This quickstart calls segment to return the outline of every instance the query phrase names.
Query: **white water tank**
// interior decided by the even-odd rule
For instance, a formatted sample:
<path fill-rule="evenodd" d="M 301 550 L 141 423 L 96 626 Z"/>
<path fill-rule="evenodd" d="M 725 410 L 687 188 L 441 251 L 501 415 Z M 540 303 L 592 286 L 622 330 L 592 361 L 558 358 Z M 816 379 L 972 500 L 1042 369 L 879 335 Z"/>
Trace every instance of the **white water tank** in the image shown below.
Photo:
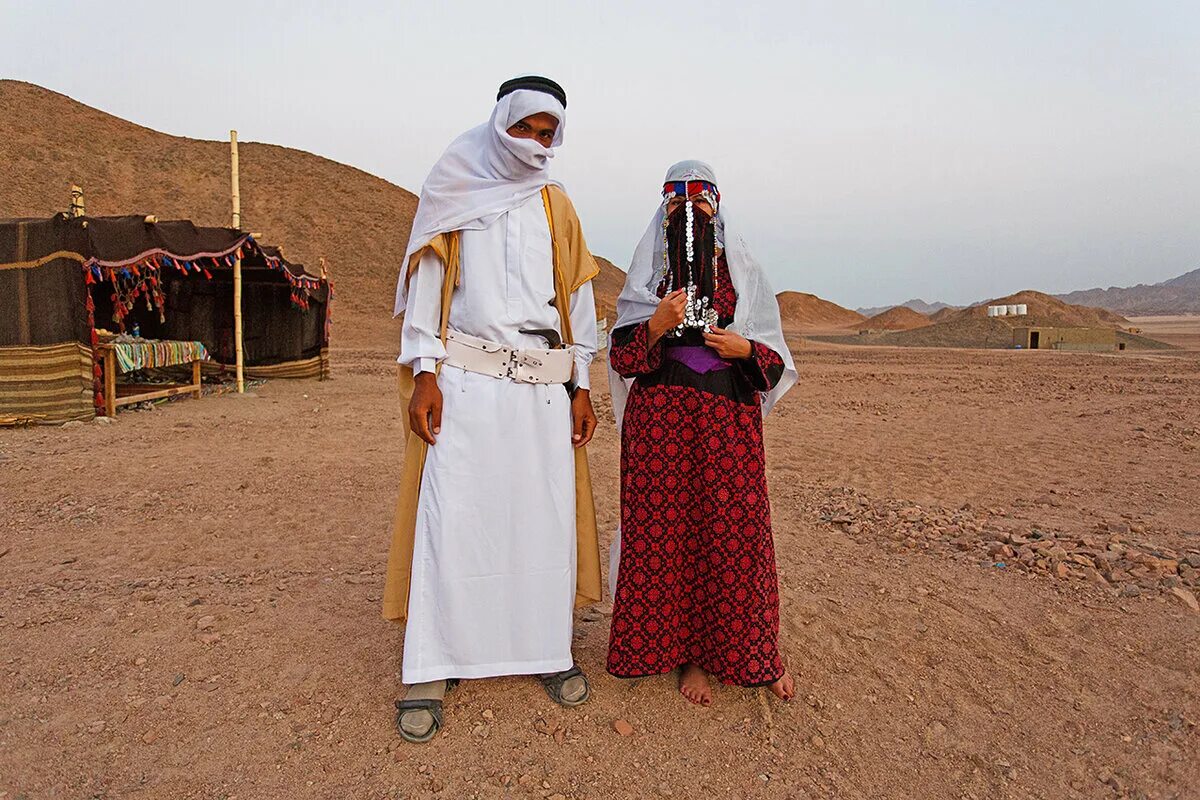
<path fill-rule="evenodd" d="M 1027 304 L 1017 304 L 1017 315 L 1027 315 L 1028 311 Z"/>
<path fill-rule="evenodd" d="M 1007 316 L 1007 305 L 999 305 L 995 307 L 997 316 Z"/>
<path fill-rule="evenodd" d="M 992 317 L 996 316 L 996 310 L 994 306 L 987 306 L 987 316 Z"/>
<path fill-rule="evenodd" d="M 1015 304 L 1008 304 L 1007 307 L 1007 315 L 1014 316 L 1018 315 L 1018 306 Z"/>

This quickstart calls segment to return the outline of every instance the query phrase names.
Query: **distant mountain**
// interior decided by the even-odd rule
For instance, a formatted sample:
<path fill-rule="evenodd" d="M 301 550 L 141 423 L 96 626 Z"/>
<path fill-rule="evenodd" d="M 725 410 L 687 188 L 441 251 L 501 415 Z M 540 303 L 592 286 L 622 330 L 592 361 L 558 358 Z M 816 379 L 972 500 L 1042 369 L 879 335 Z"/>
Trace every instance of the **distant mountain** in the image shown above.
<path fill-rule="evenodd" d="M 1131 287 L 1111 287 L 1107 289 L 1098 288 L 1073 292 L 1055 296 L 1069 303 L 1104 308 L 1129 316 L 1172 315 L 1177 314 L 1200 313 L 1200 269 L 1196 269 L 1175 278 L 1152 285 L 1141 284 Z"/>
<path fill-rule="evenodd" d="M 940 302 L 928 303 L 920 299 L 914 298 L 898 305 L 863 308 L 857 308 L 857 312 L 867 317 L 873 317 L 894 308 L 905 307 L 924 315 L 928 316 L 946 308 L 960 308 Z"/>
<path fill-rule="evenodd" d="M 1200 268 L 1198 268 L 1175 278 L 1160 283 L 1159 286 L 1200 290 Z"/>

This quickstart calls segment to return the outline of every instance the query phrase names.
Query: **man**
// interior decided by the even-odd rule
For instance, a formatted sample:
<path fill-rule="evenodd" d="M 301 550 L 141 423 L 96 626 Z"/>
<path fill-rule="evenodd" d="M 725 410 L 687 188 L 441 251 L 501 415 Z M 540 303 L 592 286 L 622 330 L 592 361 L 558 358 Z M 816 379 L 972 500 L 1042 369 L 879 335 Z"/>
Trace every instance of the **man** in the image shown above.
<path fill-rule="evenodd" d="M 406 741 L 429 741 L 442 725 L 442 695 L 457 679 L 524 674 L 537 675 L 553 700 L 576 706 L 589 698 L 588 682 L 571 657 L 573 606 L 600 600 L 599 555 L 585 449 L 597 425 L 590 399 L 588 367 L 596 351 L 596 315 L 591 280 L 599 270 L 587 249 L 575 212 L 562 187 L 549 180 L 549 161 L 564 135 L 566 96 L 559 84 L 539 76 L 505 81 L 489 121 L 454 140 L 424 183 L 397 291 L 396 314 L 404 313 L 400 358 L 401 393 L 407 403 L 410 428 L 384 596 L 384 618 L 407 622 L 402 678 L 411 688 L 398 706 L 397 726 Z"/>

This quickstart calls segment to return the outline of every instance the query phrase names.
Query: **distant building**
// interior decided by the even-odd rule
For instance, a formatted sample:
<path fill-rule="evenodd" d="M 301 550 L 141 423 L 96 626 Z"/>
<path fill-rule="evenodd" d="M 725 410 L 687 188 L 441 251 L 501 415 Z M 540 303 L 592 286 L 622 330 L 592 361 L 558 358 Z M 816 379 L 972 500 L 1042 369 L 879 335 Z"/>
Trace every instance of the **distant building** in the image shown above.
<path fill-rule="evenodd" d="M 1013 330 L 1013 346 L 1017 348 L 1030 349 L 1046 349 L 1082 352 L 1110 352 L 1124 349 L 1124 343 L 1117 340 L 1117 333 L 1115 329 L 1098 327 L 1056 327 L 1039 326 L 1035 327 L 1018 327 Z"/>

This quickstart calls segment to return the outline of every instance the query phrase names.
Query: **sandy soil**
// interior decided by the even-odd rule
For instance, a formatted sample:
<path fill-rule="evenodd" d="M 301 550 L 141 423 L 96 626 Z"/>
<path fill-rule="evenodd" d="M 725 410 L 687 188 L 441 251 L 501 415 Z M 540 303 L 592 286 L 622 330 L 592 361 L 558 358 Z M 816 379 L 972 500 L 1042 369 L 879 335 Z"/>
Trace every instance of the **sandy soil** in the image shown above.
<path fill-rule="evenodd" d="M 968 507 L 992 530 L 1126 531 L 1159 547 L 1200 551 L 1200 360 L 1192 356 L 1122 356 L 805 346 L 796 348 L 804 380 L 768 422 L 770 474 L 782 589 L 783 643 L 799 683 L 799 699 L 784 706 L 758 690 L 721 688 L 711 709 L 689 707 L 667 677 L 629 683 L 603 674 L 607 606 L 579 618 L 577 657 L 593 678 L 595 699 L 580 710 L 559 709 L 528 678 L 467 682 L 449 697 L 445 733 L 431 746 L 402 745 L 392 727 L 403 631 L 378 617 L 402 429 L 387 350 L 337 350 L 334 381 L 271 382 L 250 395 L 189 400 L 67 429 L 1 430 L 0 583 L 0 796 L 8 798 L 523 797 L 1187 798 L 1199 788 L 1200 617 L 1167 591 L 1128 596 L 1090 581 L 996 568 L 984 556 L 897 545 L 882 534 L 849 535 L 829 517 L 847 498 L 931 509 Z M 616 520 L 616 441 L 607 423 L 592 449 L 601 523 L 607 531 Z M 627 720 L 633 735 L 617 734 L 614 721 Z M 603 392 L 596 403 L 612 419 Z"/>
<path fill-rule="evenodd" d="M 1152 316 L 1130 317 L 1129 322 L 1132 327 L 1139 328 L 1143 334 L 1189 350 L 1200 351 L 1200 315 L 1195 314 L 1188 315 Z"/>

